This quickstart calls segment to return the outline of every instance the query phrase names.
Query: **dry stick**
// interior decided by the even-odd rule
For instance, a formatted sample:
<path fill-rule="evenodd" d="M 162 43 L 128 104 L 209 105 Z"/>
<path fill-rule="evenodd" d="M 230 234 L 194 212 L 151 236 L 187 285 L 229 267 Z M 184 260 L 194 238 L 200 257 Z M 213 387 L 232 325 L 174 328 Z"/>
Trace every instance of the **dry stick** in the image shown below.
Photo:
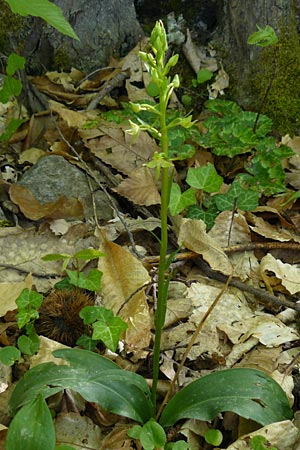
<path fill-rule="evenodd" d="M 300 304 L 294 302 L 279 298 L 261 289 L 255 288 L 233 277 L 230 281 L 230 285 L 237 288 L 242 291 L 247 292 L 254 295 L 257 299 L 257 301 L 266 304 L 274 304 L 279 306 L 283 306 L 300 312 Z M 221 282 L 223 283 L 227 282 L 227 276 L 220 272 L 214 270 L 209 267 L 210 266 L 198 257 L 195 261 L 196 265 L 200 268 L 203 273 L 210 278 Z"/>
<path fill-rule="evenodd" d="M 111 79 L 106 81 L 97 95 L 92 100 L 87 107 L 87 111 L 95 110 L 97 106 L 104 97 L 116 87 L 122 85 L 124 80 L 129 77 L 129 70 L 118 73 L 113 79 Z"/>
<path fill-rule="evenodd" d="M 252 294 L 256 297 L 258 302 L 265 304 L 267 303 L 290 308 L 297 311 L 300 311 L 300 304 L 277 297 L 261 289 L 253 287 L 235 278 L 230 281 L 230 285 L 235 287 L 242 291 Z M 225 253 L 229 253 L 249 251 L 260 249 L 266 250 L 277 249 L 285 249 L 299 251 L 300 249 L 300 243 L 290 242 L 268 242 L 266 243 L 253 243 L 238 245 L 222 248 Z M 199 254 L 191 251 L 187 251 L 182 253 L 178 253 L 175 258 L 174 261 L 194 260 L 196 264 L 204 274 L 209 278 L 225 283 L 227 279 L 227 276 L 210 268 L 208 264 L 203 261 L 199 256 Z M 154 264 L 158 262 L 158 257 L 149 257 L 144 259 L 145 265 Z"/>
<path fill-rule="evenodd" d="M 213 302 L 207 310 L 198 325 L 192 336 L 186 349 L 184 353 L 181 361 L 178 367 L 174 377 L 171 382 L 169 389 L 160 407 L 155 420 L 158 420 L 165 406 L 168 402 L 174 390 L 175 383 L 177 382 L 180 372 L 184 365 L 190 351 L 195 342 L 205 323 L 207 319 L 220 300 L 224 293 L 227 289 L 232 279 L 232 274 L 227 277 L 227 281 Z"/>
<path fill-rule="evenodd" d="M 76 150 L 71 144 L 64 136 L 57 124 L 56 123 L 56 127 L 60 136 L 70 149 L 84 166 L 87 173 L 97 184 L 106 196 L 112 208 L 115 212 L 118 218 L 124 227 L 128 235 L 132 248 L 132 250 L 139 259 L 141 257 L 139 253 L 136 248 L 132 233 L 130 231 L 125 221 L 119 211 L 115 202 L 108 192 L 104 186 L 95 176 L 89 167 Z M 96 226 L 98 222 L 96 219 Z"/>

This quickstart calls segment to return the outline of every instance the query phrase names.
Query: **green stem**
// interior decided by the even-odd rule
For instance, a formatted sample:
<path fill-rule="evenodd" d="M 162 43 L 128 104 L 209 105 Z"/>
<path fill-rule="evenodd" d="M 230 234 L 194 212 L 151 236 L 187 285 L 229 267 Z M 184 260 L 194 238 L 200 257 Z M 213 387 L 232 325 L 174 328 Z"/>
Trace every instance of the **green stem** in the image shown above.
<path fill-rule="evenodd" d="M 153 378 L 152 393 L 151 391 L 153 405 L 156 406 L 156 395 L 159 372 L 159 367 L 161 340 L 162 331 L 165 321 L 167 302 L 167 291 L 165 277 L 168 243 L 168 212 L 170 193 L 170 181 L 169 166 L 161 170 L 162 179 L 161 184 L 161 211 L 160 215 L 161 225 L 160 254 L 160 258 L 158 272 L 158 282 L 157 305 L 154 318 L 155 330 L 155 335 L 153 359 Z M 167 105 L 163 99 L 160 99 L 161 111 L 160 123 L 161 139 L 161 148 L 163 153 L 168 157 L 168 139 L 166 123 L 166 111 Z"/>

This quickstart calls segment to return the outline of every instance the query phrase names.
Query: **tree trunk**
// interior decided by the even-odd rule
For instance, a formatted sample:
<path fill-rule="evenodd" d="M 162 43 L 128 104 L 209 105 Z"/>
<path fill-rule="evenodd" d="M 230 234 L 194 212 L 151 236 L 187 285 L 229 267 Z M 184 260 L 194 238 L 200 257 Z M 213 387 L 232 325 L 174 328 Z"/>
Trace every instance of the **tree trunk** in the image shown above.
<path fill-rule="evenodd" d="M 4 0 L 0 0 L 0 17 L 2 28 L 0 32 L 0 52 L 8 54 L 13 51 L 18 51 L 27 58 L 27 64 L 28 72 L 36 74 L 43 72 L 47 69 L 69 69 L 73 66 L 86 72 L 105 66 L 111 56 L 124 56 L 138 41 L 142 35 L 141 28 L 136 18 L 133 0 L 55 0 L 56 4 L 62 8 L 65 17 L 70 23 L 79 37 L 80 42 L 74 40 L 59 33 L 40 19 L 29 17 L 24 20 L 19 20 L 19 16 L 13 16 Z M 18 21 L 18 25 L 12 29 L 10 22 Z M 4 31 L 4 23 L 8 24 Z"/>

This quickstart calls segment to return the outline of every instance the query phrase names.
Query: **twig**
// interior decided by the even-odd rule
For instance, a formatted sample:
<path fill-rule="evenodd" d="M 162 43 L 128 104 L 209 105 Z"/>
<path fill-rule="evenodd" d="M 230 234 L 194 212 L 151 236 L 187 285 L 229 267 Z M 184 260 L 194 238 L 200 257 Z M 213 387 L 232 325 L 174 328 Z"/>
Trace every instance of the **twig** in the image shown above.
<path fill-rule="evenodd" d="M 129 77 L 129 70 L 126 71 L 122 72 L 121 72 L 117 74 L 114 78 L 106 81 L 103 85 L 101 89 L 98 93 L 92 100 L 89 104 L 86 109 L 88 111 L 94 110 L 104 97 L 116 87 L 121 85 L 125 79 Z"/>

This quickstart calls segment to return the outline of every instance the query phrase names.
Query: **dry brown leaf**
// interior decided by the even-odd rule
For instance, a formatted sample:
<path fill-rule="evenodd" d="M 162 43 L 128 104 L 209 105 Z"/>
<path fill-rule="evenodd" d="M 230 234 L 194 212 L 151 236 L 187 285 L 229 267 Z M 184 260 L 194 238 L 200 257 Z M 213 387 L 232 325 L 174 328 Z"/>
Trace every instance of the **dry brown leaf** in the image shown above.
<path fill-rule="evenodd" d="M 206 233 L 206 225 L 202 220 L 192 219 L 182 219 L 178 239 L 178 244 L 201 255 L 208 262 L 212 269 L 216 270 L 228 275 L 232 273 L 232 266 L 227 256 L 217 242 Z"/>
<path fill-rule="evenodd" d="M 82 202 L 80 200 L 73 198 L 69 198 L 62 196 L 58 198 L 56 202 L 50 202 L 42 205 L 34 196 L 29 189 L 21 185 L 13 184 L 10 188 L 9 194 L 12 201 L 19 206 L 20 209 L 25 216 L 32 220 L 39 220 L 43 218 L 59 219 L 64 218 L 84 218 L 84 210 Z"/>
<path fill-rule="evenodd" d="M 126 344 L 134 350 L 141 350 L 149 346 L 151 334 L 151 322 L 149 310 L 144 290 L 139 290 L 144 284 L 150 281 L 149 274 L 140 261 L 127 250 L 118 245 L 103 238 L 103 242 L 99 248 L 106 256 L 99 258 L 98 267 L 103 273 L 102 280 L 102 284 L 103 306 L 114 311 L 115 314 L 119 314 L 128 324 L 125 340 Z"/>
<path fill-rule="evenodd" d="M 266 221 L 262 218 L 257 216 L 253 213 L 247 212 L 247 217 L 253 225 L 250 225 L 250 229 L 254 232 L 267 238 L 281 242 L 290 241 L 300 242 L 299 234 L 295 233 L 291 228 L 290 230 L 281 228 L 279 226 L 273 225 Z"/>
<path fill-rule="evenodd" d="M 0 307 L 0 317 L 4 316 L 8 311 L 11 311 L 17 308 L 15 301 L 17 298 L 25 288 L 31 289 L 33 283 L 31 275 L 28 275 L 23 281 L 19 282 L 8 282 L 0 283 L 0 296 L 1 300 Z"/>
<path fill-rule="evenodd" d="M 86 145 L 96 157 L 100 159 L 105 163 L 110 165 L 121 172 L 127 175 L 131 175 L 135 171 L 144 164 L 150 161 L 155 151 L 159 151 L 157 144 L 146 132 L 141 132 L 137 139 L 133 142 L 131 136 L 125 131 L 130 128 L 129 125 L 119 125 L 111 123 L 102 122 L 93 130 L 79 130 L 79 133 L 83 139 Z M 89 138 L 93 136 L 95 138 Z"/>
<path fill-rule="evenodd" d="M 287 264 L 289 263 L 284 263 L 280 260 L 275 258 L 270 254 L 268 254 L 262 258 L 260 265 L 260 269 L 263 274 L 264 272 L 264 277 L 268 277 L 267 272 L 273 272 L 276 276 L 276 278 L 280 280 L 282 284 L 292 295 L 300 291 L 300 269 L 293 265 Z"/>
<path fill-rule="evenodd" d="M 119 184 L 116 190 L 119 194 L 127 198 L 135 204 L 148 206 L 156 204 L 160 204 L 160 195 L 151 173 L 147 167 L 142 167 L 137 170 L 130 176 Z"/>
<path fill-rule="evenodd" d="M 56 113 L 66 122 L 69 127 L 76 128 L 80 127 L 89 120 L 96 119 L 97 115 L 95 111 L 80 111 L 72 110 L 68 108 L 60 103 L 53 100 L 49 100 L 49 105 L 52 111 Z"/>

